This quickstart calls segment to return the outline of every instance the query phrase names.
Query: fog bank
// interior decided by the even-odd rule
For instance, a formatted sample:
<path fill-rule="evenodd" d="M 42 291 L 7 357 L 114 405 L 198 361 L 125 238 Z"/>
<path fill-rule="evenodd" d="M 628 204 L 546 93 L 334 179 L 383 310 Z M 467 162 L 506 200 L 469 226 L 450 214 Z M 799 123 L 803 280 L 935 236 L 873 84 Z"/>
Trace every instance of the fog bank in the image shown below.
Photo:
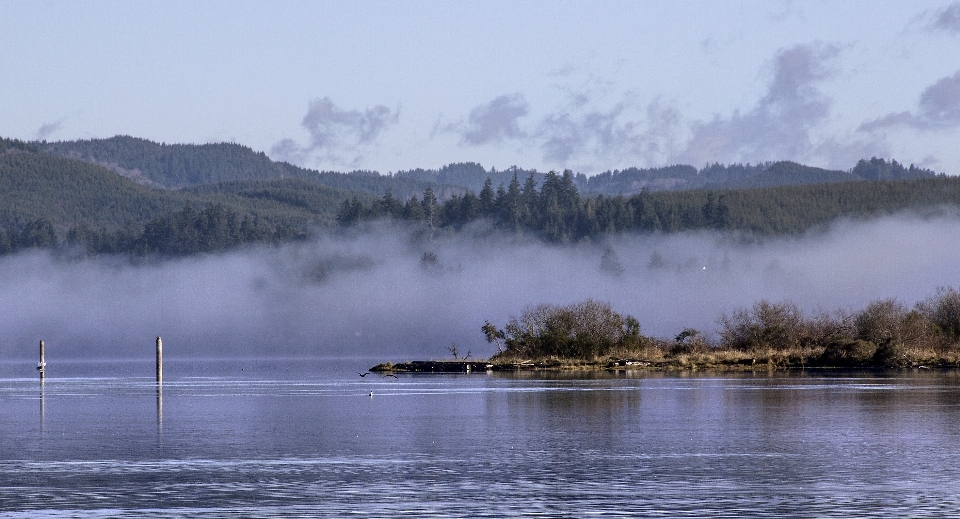
<path fill-rule="evenodd" d="M 794 301 L 806 312 L 858 309 L 876 299 L 892 297 L 910 305 L 932 294 L 939 285 L 960 286 L 960 220 L 955 214 L 933 218 L 902 216 L 866 222 L 840 222 L 825 231 L 798 238 L 771 239 L 747 245 L 714 233 L 612 237 L 601 243 L 557 246 L 506 239 L 477 228 L 452 237 L 424 239 L 401 227 L 384 226 L 353 236 L 330 234 L 309 243 L 244 250 L 228 254 L 134 264 L 125 259 L 104 257 L 81 260 L 59 260 L 39 251 L 0 259 L 0 353 L 3 359 L 35 358 L 37 340 L 46 340 L 48 357 L 149 357 L 155 336 L 163 335 L 166 357 L 212 357 L 224 355 L 383 355 L 385 360 L 447 357 L 451 341 L 475 357 L 487 357 L 496 350 L 484 341 L 480 328 L 486 319 L 500 326 L 529 305 L 543 303 L 565 304 L 589 298 L 610 302 L 615 310 L 637 316 L 644 334 L 671 338 L 687 326 L 714 334 L 719 316 L 763 299 Z M 424 252 L 434 253 L 436 262 L 423 262 Z M 650 265 L 655 252 L 663 264 L 658 267 Z"/>

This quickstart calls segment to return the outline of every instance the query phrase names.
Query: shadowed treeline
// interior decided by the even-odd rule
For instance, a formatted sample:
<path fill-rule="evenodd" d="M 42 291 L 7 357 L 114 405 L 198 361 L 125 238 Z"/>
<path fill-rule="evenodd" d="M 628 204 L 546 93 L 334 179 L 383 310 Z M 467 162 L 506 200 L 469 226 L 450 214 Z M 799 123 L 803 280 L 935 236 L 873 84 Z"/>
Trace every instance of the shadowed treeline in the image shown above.
<path fill-rule="evenodd" d="M 455 194 L 442 203 L 429 187 L 420 198 L 414 197 L 404 202 L 389 193 L 369 204 L 353 199 L 342 202 L 336 219 L 341 226 L 352 226 L 362 221 L 386 218 L 417 222 L 432 230 L 458 231 L 472 222 L 483 219 L 492 221 L 497 228 L 510 233 L 529 232 L 551 243 L 577 242 L 625 232 L 680 232 L 706 229 L 736 232 L 748 236 L 797 235 L 842 217 L 870 218 L 910 209 L 936 210 L 941 206 L 960 206 L 960 179 L 942 176 L 900 181 L 857 181 L 749 189 L 699 190 L 638 193 L 630 196 L 581 196 L 575 185 L 573 175 L 568 171 L 561 174 L 549 172 L 539 186 L 531 174 L 522 185 L 515 175 L 507 187 L 501 184 L 495 191 L 489 179 L 478 195 L 468 192 L 461 196 Z"/>

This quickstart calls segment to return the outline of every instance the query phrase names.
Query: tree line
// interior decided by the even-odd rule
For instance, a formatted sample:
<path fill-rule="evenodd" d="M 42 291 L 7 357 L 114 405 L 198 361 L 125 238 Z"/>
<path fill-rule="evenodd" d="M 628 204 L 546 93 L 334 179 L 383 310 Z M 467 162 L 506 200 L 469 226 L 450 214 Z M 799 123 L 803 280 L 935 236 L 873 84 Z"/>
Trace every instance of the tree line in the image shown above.
<path fill-rule="evenodd" d="M 757 236 L 802 233 L 818 225 L 825 225 L 839 217 L 871 217 L 905 210 L 960 205 L 960 178 L 937 176 L 909 180 L 859 181 L 746 189 L 643 192 L 630 196 L 580 196 L 571 171 L 546 173 L 540 186 L 531 173 L 522 185 L 515 174 L 505 187 L 502 183 L 495 190 L 489 178 L 477 195 L 469 191 L 461 195 L 454 194 L 441 203 L 431 187 L 403 202 L 390 192 L 366 205 L 357 199 L 344 200 L 335 218 L 341 226 L 350 226 L 366 220 L 386 218 L 418 222 L 432 230 L 448 228 L 456 231 L 477 220 L 487 219 L 506 232 L 532 232 L 551 242 L 575 242 L 604 234 L 628 232 L 676 232 L 706 229 L 734 231 Z"/>
<path fill-rule="evenodd" d="M 178 256 L 226 251 L 247 244 L 276 244 L 306 238 L 306 230 L 284 223 L 270 225 L 258 218 L 248 214 L 242 216 L 237 212 L 220 204 L 212 204 L 198 211 L 189 202 L 178 212 L 172 215 L 153 218 L 141 227 L 132 225 L 119 229 L 92 228 L 83 223 L 72 226 L 63 240 L 59 240 L 52 221 L 42 218 L 14 227 L 0 227 L 0 254 L 8 254 L 30 249 L 56 249 L 68 253 L 79 253 L 84 255 L 115 254 Z"/>

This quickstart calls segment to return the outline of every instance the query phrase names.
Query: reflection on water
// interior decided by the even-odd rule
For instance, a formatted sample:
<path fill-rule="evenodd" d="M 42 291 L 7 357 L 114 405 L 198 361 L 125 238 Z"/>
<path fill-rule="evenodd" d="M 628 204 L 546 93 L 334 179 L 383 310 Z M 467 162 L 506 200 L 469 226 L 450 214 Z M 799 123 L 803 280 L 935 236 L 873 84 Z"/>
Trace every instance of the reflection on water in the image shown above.
<path fill-rule="evenodd" d="M 157 431 L 158 437 L 162 436 L 163 410 L 162 382 L 157 382 L 156 387 L 156 415 Z"/>
<path fill-rule="evenodd" d="M 653 517 L 944 517 L 960 513 L 960 380 L 957 373 L 829 373 L 666 376 L 646 373 L 414 375 L 391 377 L 356 377 L 370 362 L 301 361 L 293 377 L 287 361 L 247 360 L 186 367 L 169 360 L 162 387 L 154 381 L 147 362 L 146 376 L 121 378 L 72 366 L 72 377 L 49 376 L 42 385 L 34 378 L 0 377 L 0 516 L 209 517 L 359 516 L 498 517 L 526 514 L 567 517 L 590 515 Z M 220 368 L 234 371 L 228 376 L 212 375 Z"/>
<path fill-rule="evenodd" d="M 44 430 L 45 414 L 45 378 L 41 377 L 40 380 L 40 419 L 40 426 L 41 436 Z"/>

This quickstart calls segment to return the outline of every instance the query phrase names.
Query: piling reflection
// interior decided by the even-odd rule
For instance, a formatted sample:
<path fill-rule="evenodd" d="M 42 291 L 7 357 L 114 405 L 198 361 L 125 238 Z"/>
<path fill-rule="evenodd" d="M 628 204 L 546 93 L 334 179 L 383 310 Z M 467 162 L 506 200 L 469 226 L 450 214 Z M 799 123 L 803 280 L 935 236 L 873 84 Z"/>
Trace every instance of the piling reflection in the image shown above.
<path fill-rule="evenodd" d="M 45 426 L 45 379 L 41 377 L 40 382 L 40 426 L 41 434 L 43 434 Z"/>
<path fill-rule="evenodd" d="M 162 383 L 158 381 L 156 388 L 156 415 L 157 431 L 158 437 L 162 435 L 163 417 L 163 392 Z"/>

